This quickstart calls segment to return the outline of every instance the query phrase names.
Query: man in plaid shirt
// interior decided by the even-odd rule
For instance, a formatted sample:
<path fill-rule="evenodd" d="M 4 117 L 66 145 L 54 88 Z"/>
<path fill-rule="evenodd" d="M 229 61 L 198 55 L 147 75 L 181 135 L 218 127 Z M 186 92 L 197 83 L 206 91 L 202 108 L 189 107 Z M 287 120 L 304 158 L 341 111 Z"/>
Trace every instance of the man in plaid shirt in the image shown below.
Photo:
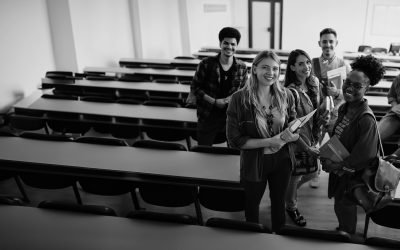
<path fill-rule="evenodd" d="M 221 52 L 214 57 L 209 57 L 202 60 L 199 64 L 193 79 L 192 86 L 196 97 L 198 124 L 197 129 L 197 139 L 199 145 L 212 145 L 217 135 L 221 134 L 225 135 L 226 127 L 226 111 L 231 95 L 244 85 L 248 77 L 248 72 L 245 63 L 240 60 L 235 58 L 234 54 L 241 38 L 241 34 L 236 28 L 226 27 L 219 32 L 219 37 Z"/>

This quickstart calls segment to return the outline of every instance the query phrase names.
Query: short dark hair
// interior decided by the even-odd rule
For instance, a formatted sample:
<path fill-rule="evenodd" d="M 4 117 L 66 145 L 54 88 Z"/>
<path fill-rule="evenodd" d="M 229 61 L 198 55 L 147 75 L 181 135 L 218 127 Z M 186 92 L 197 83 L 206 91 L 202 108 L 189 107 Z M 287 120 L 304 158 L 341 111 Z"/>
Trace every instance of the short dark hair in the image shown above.
<path fill-rule="evenodd" d="M 325 34 L 333 34 L 336 38 L 337 36 L 337 32 L 332 28 L 327 28 L 323 29 L 320 33 L 320 38 Z"/>
<path fill-rule="evenodd" d="M 219 40 L 221 43 L 223 39 L 226 38 L 235 38 L 237 42 L 237 44 L 239 44 L 241 36 L 240 32 L 236 29 L 231 27 L 224 27 L 224 28 L 220 30 L 219 35 Z"/>
<path fill-rule="evenodd" d="M 353 63 L 351 63 L 352 70 L 355 70 L 363 72 L 369 79 L 371 87 L 372 86 L 376 85 L 383 77 L 385 73 L 385 70 L 383 65 L 382 64 L 381 60 L 378 59 L 371 55 L 366 55 L 368 56 L 361 56 L 355 59 Z"/>

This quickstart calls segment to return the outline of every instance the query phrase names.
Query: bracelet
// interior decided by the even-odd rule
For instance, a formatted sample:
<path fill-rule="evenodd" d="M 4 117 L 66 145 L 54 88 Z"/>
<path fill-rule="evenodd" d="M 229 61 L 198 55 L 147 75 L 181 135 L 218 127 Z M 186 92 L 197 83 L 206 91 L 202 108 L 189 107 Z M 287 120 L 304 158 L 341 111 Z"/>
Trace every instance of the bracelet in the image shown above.
<path fill-rule="evenodd" d="M 214 101 L 213 106 L 216 106 L 217 99 L 215 97 Z"/>

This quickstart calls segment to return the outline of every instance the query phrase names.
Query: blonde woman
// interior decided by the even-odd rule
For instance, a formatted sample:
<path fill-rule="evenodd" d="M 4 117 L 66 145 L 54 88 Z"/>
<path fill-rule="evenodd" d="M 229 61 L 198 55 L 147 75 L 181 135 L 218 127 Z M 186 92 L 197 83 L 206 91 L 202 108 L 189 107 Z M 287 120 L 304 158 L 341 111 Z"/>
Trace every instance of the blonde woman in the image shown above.
<path fill-rule="evenodd" d="M 245 191 L 246 198 L 245 211 L 246 221 L 259 223 L 259 205 L 267 184 L 269 185 L 271 204 L 271 213 L 272 231 L 277 232 L 285 223 L 285 195 L 293 164 L 293 153 L 287 143 L 295 141 L 299 138 L 299 135 L 290 131 L 287 124 L 296 118 L 294 99 L 290 91 L 282 86 L 279 82 L 280 68 L 280 62 L 278 57 L 274 52 L 262 51 L 255 58 L 252 65 L 250 79 L 242 89 L 233 94 L 227 110 L 227 138 L 230 146 L 241 150 L 240 169 L 240 178 Z"/>

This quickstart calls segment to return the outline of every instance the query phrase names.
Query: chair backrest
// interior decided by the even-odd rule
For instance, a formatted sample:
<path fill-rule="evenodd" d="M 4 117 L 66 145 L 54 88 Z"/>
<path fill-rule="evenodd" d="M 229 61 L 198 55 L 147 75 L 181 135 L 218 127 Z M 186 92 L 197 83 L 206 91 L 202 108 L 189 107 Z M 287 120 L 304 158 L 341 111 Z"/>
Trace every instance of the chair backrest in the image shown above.
<path fill-rule="evenodd" d="M 220 188 L 204 187 L 200 187 L 198 197 L 200 204 L 208 209 L 216 211 L 229 212 L 235 212 L 244 211 L 245 207 L 245 193 L 243 189 L 228 189 Z"/>
<path fill-rule="evenodd" d="M 181 105 L 175 102 L 166 101 L 150 100 L 148 101 L 146 101 L 142 104 L 144 105 L 151 106 L 155 106 L 172 107 L 181 107 Z"/>
<path fill-rule="evenodd" d="M 216 154 L 235 155 L 240 155 L 240 150 L 232 148 L 224 147 L 217 147 L 201 145 L 196 145 L 192 147 L 191 147 L 190 151 L 207 153 Z"/>
<path fill-rule="evenodd" d="M 153 82 L 158 83 L 168 83 L 175 84 L 179 84 L 179 81 L 178 81 L 174 79 L 157 79 L 153 80 Z"/>
<path fill-rule="evenodd" d="M 79 99 L 82 101 L 96 102 L 107 103 L 114 103 L 115 101 L 115 99 L 111 97 L 99 96 L 83 96 Z"/>
<path fill-rule="evenodd" d="M 389 53 L 391 53 L 395 55 L 399 53 L 400 51 L 400 43 L 392 43 L 390 44 Z"/>
<path fill-rule="evenodd" d="M 67 71 L 47 71 L 45 75 L 47 78 L 56 79 L 74 79 L 73 74 L 73 72 Z"/>
<path fill-rule="evenodd" d="M 126 141 L 120 139 L 114 138 L 100 137 L 96 137 L 82 136 L 84 137 L 79 137 L 75 139 L 75 142 L 82 143 L 86 143 L 103 145 L 120 146 L 129 146 L 126 142 Z"/>
<path fill-rule="evenodd" d="M 372 53 L 371 52 L 372 47 L 368 45 L 360 45 L 358 48 L 358 52 L 368 53 Z"/>
<path fill-rule="evenodd" d="M 190 60 L 197 59 L 191 56 L 177 56 L 175 57 L 173 58 L 175 59 L 186 60 Z"/>
<path fill-rule="evenodd" d="M 78 100 L 78 96 L 71 95 L 55 94 L 44 94 L 43 93 L 42 98 L 50 99 L 54 99 L 71 100 Z"/>
<path fill-rule="evenodd" d="M 176 223 L 194 225 L 198 224 L 196 219 L 192 216 L 185 214 L 179 214 L 163 213 L 159 212 L 143 211 L 131 211 L 127 216 L 128 218 L 139 219 L 150 220 L 166 222 L 172 223 Z"/>
<path fill-rule="evenodd" d="M 89 76 L 86 76 L 87 81 L 88 80 L 105 81 L 114 81 L 118 79 L 117 77 L 113 76 L 99 75 L 95 76 L 91 75 L 87 75 Z"/>
<path fill-rule="evenodd" d="M 42 201 L 38 206 L 39 208 L 50 209 L 66 211 L 83 213 L 88 214 L 100 215 L 111 216 L 116 216 L 116 212 L 111 208 L 105 206 L 93 205 L 83 205 L 65 202 L 47 201 Z"/>
<path fill-rule="evenodd" d="M 387 53 L 387 49 L 385 48 L 379 47 L 375 47 L 371 49 L 371 52 L 374 54 L 385 54 Z"/>
<path fill-rule="evenodd" d="M 22 130 L 26 130 L 30 131 L 44 129 L 48 134 L 48 132 L 45 119 L 41 117 L 28 116 L 20 115 L 15 115 L 15 114 L 9 116 L 9 125 L 13 128 Z"/>
<path fill-rule="evenodd" d="M 135 141 L 132 145 L 134 147 L 149 148 L 166 150 L 170 150 L 187 151 L 186 147 L 184 145 L 177 143 L 167 142 L 148 140 L 137 140 L 139 141 Z"/>

